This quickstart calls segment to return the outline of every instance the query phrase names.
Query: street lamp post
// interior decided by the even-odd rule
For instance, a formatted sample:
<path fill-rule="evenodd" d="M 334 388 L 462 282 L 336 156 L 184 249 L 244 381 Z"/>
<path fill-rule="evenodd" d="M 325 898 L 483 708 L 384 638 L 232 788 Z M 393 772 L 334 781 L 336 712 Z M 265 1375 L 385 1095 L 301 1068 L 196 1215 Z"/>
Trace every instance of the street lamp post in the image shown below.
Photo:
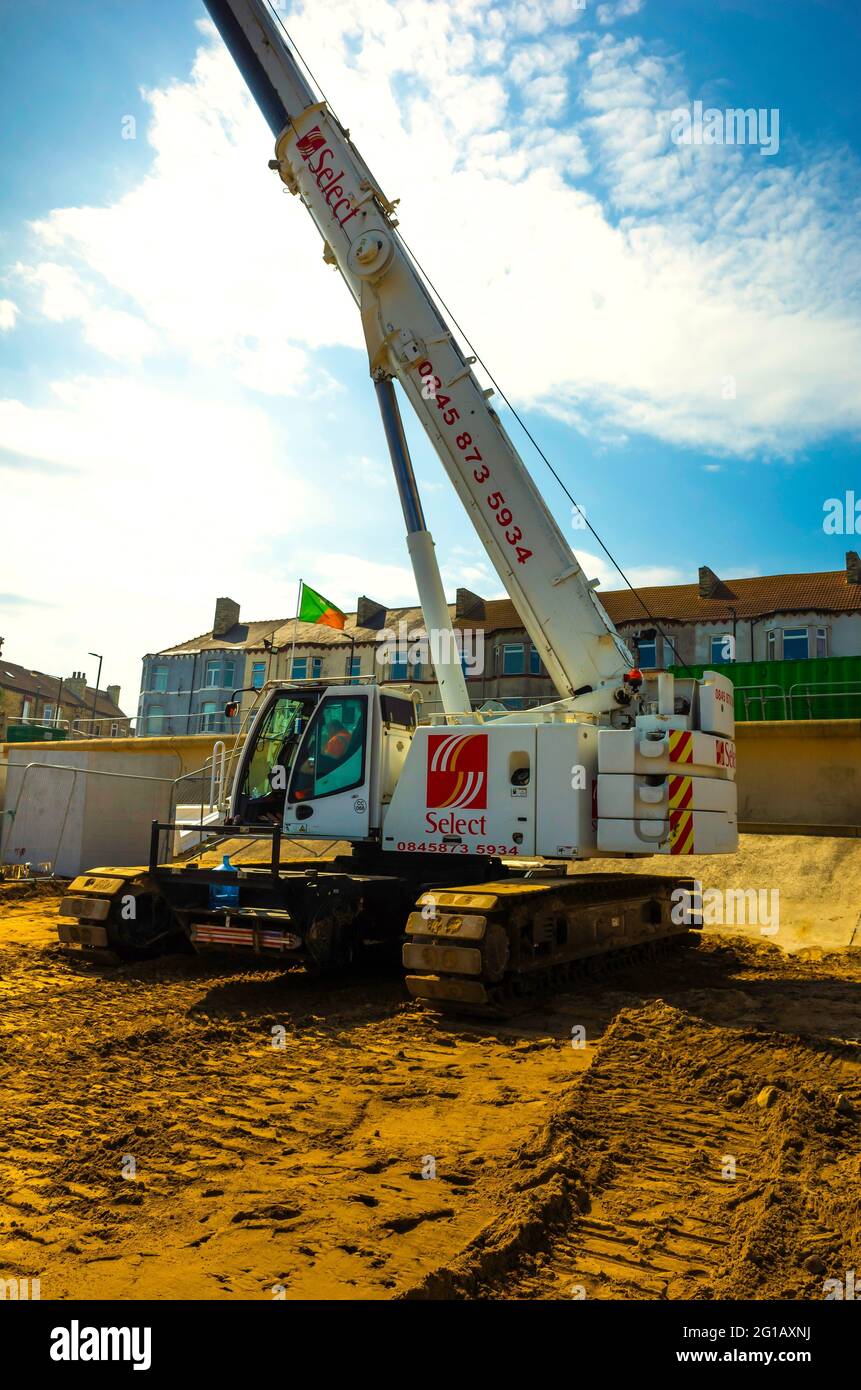
<path fill-rule="evenodd" d="M 87 654 L 98 658 L 99 665 L 92 708 L 91 721 L 94 726 L 96 715 L 97 702 L 98 698 L 103 657 L 102 655 L 91 652 Z M 95 728 L 91 732 L 91 736 L 95 736 Z"/>

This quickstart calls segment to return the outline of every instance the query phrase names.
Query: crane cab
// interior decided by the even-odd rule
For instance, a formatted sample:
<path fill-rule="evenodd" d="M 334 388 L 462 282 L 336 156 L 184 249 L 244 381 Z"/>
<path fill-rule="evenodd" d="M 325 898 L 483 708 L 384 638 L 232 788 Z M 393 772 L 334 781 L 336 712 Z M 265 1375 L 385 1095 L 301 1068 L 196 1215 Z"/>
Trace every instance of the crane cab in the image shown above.
<path fill-rule="evenodd" d="M 356 684 L 327 686 L 319 683 L 300 683 L 272 689 L 253 724 L 243 751 L 231 799 L 231 818 L 237 823 L 248 824 L 281 822 L 283 833 L 293 838 L 365 841 L 379 840 L 383 807 L 391 800 L 416 727 L 416 705 L 403 688 Z"/>

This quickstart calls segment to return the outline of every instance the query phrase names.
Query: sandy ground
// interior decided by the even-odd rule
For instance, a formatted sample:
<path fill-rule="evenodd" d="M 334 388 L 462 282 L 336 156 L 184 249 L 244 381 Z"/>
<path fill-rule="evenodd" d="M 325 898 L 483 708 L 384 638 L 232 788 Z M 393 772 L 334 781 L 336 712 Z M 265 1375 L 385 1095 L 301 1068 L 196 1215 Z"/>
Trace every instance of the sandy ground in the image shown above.
<path fill-rule="evenodd" d="M 709 933 L 686 953 L 588 981 L 503 1025 L 440 1021 L 406 999 L 398 975 L 380 973 L 323 984 L 300 973 L 240 972 L 233 965 L 180 957 L 133 966 L 96 967 L 68 957 L 53 944 L 57 898 L 11 887 L 0 895 L 0 1277 L 39 1277 L 42 1298 L 605 1298 L 822 1297 L 824 1280 L 861 1266 L 861 1075 L 861 952 L 846 947 L 861 898 L 861 845 L 796 839 L 793 853 L 761 839 L 751 884 L 780 872 L 792 912 L 781 928 L 797 951 L 789 956 L 769 939 Z M 803 922 L 823 902 L 821 943 Z M 571 1046 L 574 1028 L 585 1030 L 585 1046 Z"/>

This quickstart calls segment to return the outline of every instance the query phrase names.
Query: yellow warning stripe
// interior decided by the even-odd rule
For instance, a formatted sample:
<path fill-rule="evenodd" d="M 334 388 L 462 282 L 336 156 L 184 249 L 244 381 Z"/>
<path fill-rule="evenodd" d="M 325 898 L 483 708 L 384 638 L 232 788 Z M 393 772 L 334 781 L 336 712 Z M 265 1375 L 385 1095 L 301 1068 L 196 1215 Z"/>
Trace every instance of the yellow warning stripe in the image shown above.
<path fill-rule="evenodd" d="M 694 835 L 693 812 L 689 810 L 682 811 L 671 811 L 670 816 L 670 853 L 674 855 L 694 853 Z"/>
<path fill-rule="evenodd" d="M 693 744 L 691 731 L 685 730 L 674 730 L 669 732 L 669 761 L 679 763 L 693 763 Z"/>
<path fill-rule="evenodd" d="M 691 776 L 671 775 L 668 779 L 668 802 L 670 809 L 685 809 L 690 805 L 693 795 L 692 787 L 693 781 Z"/>

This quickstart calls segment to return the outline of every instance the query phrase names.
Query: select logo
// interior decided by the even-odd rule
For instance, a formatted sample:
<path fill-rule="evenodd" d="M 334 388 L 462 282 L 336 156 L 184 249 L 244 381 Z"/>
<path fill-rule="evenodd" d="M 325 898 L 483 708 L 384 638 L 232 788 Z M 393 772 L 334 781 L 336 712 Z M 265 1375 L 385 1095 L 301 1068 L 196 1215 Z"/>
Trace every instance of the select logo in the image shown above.
<path fill-rule="evenodd" d="M 487 806 L 488 735 L 476 733 L 458 734 L 447 733 L 428 736 L 426 807 L 435 809 L 464 808 L 484 810 Z"/>

